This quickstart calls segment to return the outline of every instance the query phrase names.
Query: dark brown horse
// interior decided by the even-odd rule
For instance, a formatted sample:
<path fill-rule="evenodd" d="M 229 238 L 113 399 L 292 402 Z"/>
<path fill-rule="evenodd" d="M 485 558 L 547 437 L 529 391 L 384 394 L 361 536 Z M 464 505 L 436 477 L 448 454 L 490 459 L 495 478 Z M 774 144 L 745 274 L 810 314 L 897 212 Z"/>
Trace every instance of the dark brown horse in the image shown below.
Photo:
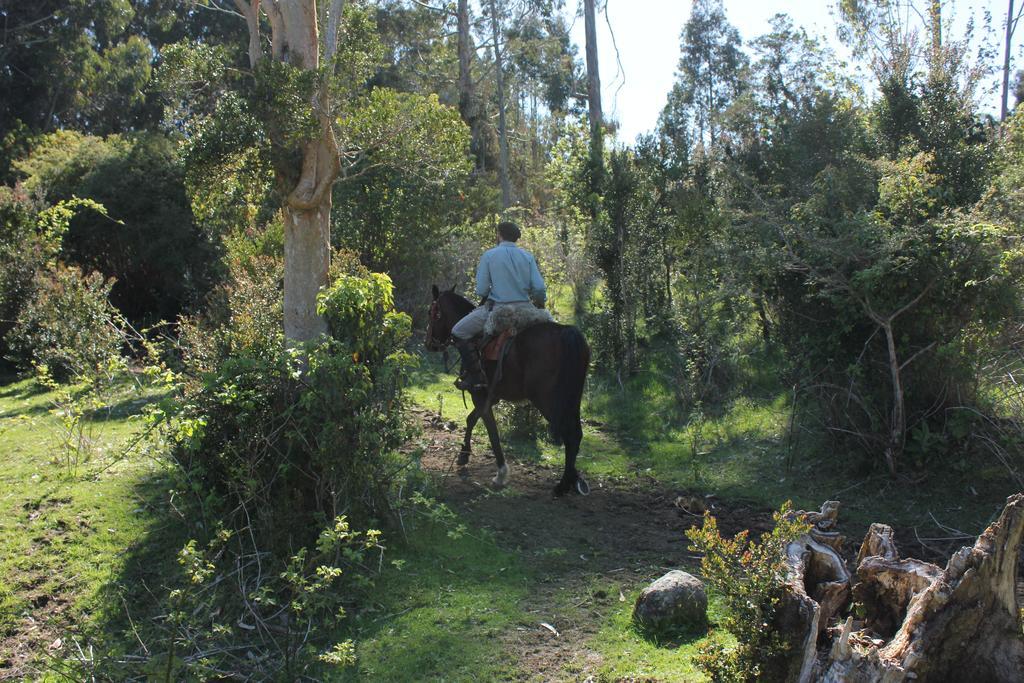
<path fill-rule="evenodd" d="M 496 461 L 497 473 L 492 482 L 497 486 L 508 484 L 509 472 L 501 446 L 492 407 L 499 400 L 519 401 L 528 399 L 547 420 L 554 442 L 565 445 L 565 466 L 563 476 L 554 489 L 555 496 L 574 490 L 585 495 L 590 489 L 575 467 L 582 436 L 580 406 L 591 351 L 581 332 L 576 327 L 547 322 L 531 326 L 512 337 L 501 361 L 484 361 L 483 368 L 488 380 L 488 388 L 470 392 L 474 407 L 467 418 L 464 442 L 457 462 L 460 476 L 468 476 L 467 464 L 470 456 L 472 431 L 479 419 L 484 421 Z M 472 303 L 452 290 L 440 291 L 435 285 L 426 336 L 426 348 L 432 351 L 442 351 L 450 344 L 452 326 L 475 308 Z"/>

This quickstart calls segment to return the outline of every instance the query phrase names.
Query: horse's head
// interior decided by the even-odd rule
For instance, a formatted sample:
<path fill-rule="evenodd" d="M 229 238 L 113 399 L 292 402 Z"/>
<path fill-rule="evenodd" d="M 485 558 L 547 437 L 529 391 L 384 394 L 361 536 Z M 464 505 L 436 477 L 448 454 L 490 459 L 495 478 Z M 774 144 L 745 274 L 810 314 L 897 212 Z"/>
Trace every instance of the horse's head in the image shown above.
<path fill-rule="evenodd" d="M 454 285 L 451 289 L 442 291 L 435 284 L 432 288 L 433 299 L 429 311 L 425 343 L 426 348 L 430 351 L 442 351 L 450 342 L 452 328 L 468 311 L 464 310 L 467 306 L 472 310 L 472 304 L 454 292 Z"/>

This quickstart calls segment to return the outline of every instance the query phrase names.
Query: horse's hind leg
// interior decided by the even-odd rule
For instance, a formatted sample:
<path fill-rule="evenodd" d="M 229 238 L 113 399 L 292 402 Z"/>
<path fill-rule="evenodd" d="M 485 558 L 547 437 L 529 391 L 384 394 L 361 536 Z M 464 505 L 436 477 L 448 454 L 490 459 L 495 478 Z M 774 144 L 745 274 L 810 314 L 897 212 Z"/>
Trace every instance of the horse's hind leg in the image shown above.
<path fill-rule="evenodd" d="M 496 476 L 492 479 L 492 483 L 498 487 L 503 487 L 508 483 L 509 477 L 509 468 L 506 462 L 500 442 L 496 421 L 491 406 L 487 406 L 486 410 L 483 412 L 482 417 L 487 430 L 492 450 L 494 454 L 496 462 L 497 470 Z"/>
<path fill-rule="evenodd" d="M 555 496 L 561 496 L 572 490 L 575 485 L 577 491 L 584 494 L 589 493 L 589 487 L 576 470 L 575 465 L 582 439 L 582 426 L 578 415 L 563 435 L 566 453 L 565 462 L 565 467 L 562 478 L 555 487 L 554 492 Z"/>

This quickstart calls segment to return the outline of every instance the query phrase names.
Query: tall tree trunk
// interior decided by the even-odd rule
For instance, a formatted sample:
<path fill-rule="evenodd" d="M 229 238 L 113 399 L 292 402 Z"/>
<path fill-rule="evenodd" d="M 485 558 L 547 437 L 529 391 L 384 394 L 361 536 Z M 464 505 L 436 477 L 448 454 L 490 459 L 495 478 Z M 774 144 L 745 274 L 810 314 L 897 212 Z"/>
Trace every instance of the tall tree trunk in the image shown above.
<path fill-rule="evenodd" d="M 942 60 L 942 30 L 941 7 L 941 0 L 930 0 L 929 9 L 929 13 L 931 40 L 931 60 L 933 69 L 941 66 Z"/>
<path fill-rule="evenodd" d="M 296 341 L 307 341 L 327 332 L 326 322 L 316 311 L 317 293 L 327 284 L 330 259 L 330 220 L 331 194 L 327 193 L 325 202 L 312 211 L 296 210 L 286 206 L 284 213 L 285 231 L 284 318 L 284 327 L 286 339 Z"/>
<path fill-rule="evenodd" d="M 490 0 L 490 9 L 492 29 L 493 50 L 495 63 L 498 104 L 499 132 L 499 147 L 500 151 L 499 164 L 499 176 L 502 192 L 502 209 L 508 208 L 512 204 L 511 188 L 509 178 L 509 161 L 503 66 L 500 43 L 499 18 L 497 12 L 496 0 Z"/>
<path fill-rule="evenodd" d="M 326 321 L 317 314 L 317 294 L 327 284 L 330 259 L 330 228 L 331 188 L 340 171 L 338 150 L 333 131 L 333 117 L 329 91 L 324 82 L 309 104 L 321 123 L 319 134 L 302 146 L 300 166 L 285 154 L 274 160 L 280 188 L 286 199 L 282 207 L 285 224 L 284 333 L 288 342 L 300 342 L 314 339 L 327 331 Z M 345 0 L 332 0 L 328 4 L 327 33 L 321 55 L 320 18 L 315 0 L 263 0 L 262 9 L 267 15 L 271 28 L 271 59 L 287 61 L 294 68 L 318 72 L 322 60 L 331 66 L 337 49 L 337 36 Z M 234 0 L 249 25 L 249 59 L 253 66 L 263 56 L 259 35 L 260 0 Z"/>
<path fill-rule="evenodd" d="M 1009 0 L 1006 21 L 1005 43 L 1004 52 L 1003 75 L 1001 97 L 1001 111 L 1000 120 L 1005 122 L 1008 112 L 1008 101 L 1012 38 L 1016 23 L 1014 19 L 1014 0 Z"/>
<path fill-rule="evenodd" d="M 901 455 L 905 441 L 906 432 L 905 402 L 901 374 L 901 366 L 897 354 L 891 319 L 883 325 L 886 341 L 889 361 L 891 385 L 893 396 L 890 430 L 890 439 L 884 454 L 889 471 L 891 475 L 896 475 L 896 460 Z"/>
<path fill-rule="evenodd" d="M 601 94 L 596 27 L 595 0 L 584 0 L 586 55 L 589 112 L 591 139 L 591 155 L 595 165 L 603 165 L 602 158 L 603 138 L 603 118 L 601 104 Z"/>
<path fill-rule="evenodd" d="M 459 111 L 462 119 L 469 126 L 471 134 L 471 150 L 478 170 L 485 167 L 485 154 L 478 103 L 476 99 L 474 82 L 472 76 L 472 39 L 468 0 L 458 0 L 456 13 L 457 17 L 457 32 Z"/>

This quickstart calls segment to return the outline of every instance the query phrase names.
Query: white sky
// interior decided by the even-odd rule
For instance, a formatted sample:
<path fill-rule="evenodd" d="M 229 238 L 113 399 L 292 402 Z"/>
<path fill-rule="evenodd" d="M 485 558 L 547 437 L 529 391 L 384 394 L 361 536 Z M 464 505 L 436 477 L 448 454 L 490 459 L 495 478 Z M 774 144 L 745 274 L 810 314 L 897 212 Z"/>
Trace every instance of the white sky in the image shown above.
<path fill-rule="evenodd" d="M 680 53 L 680 33 L 689 16 L 691 4 L 690 0 L 608 0 L 607 21 L 604 13 L 598 16 L 598 36 L 603 106 L 606 117 L 616 119 L 620 123 L 619 140 L 631 144 L 636 135 L 653 129 L 673 82 Z M 796 25 L 821 38 L 842 58 L 849 59 L 849 53 L 837 40 L 831 10 L 834 0 L 801 1 L 767 0 L 724 0 L 728 22 L 737 28 L 745 44 L 768 31 L 768 18 L 777 13 L 787 13 Z M 998 65 L 1002 65 L 1003 23 L 1007 0 L 956 0 L 944 4 L 945 20 L 952 14 L 953 36 L 960 35 L 968 16 L 974 14 L 979 28 L 984 10 L 991 11 L 993 32 L 991 39 L 998 52 Z M 1015 33 L 1012 72 L 1024 66 L 1024 21 Z M 579 47 L 580 59 L 585 56 L 583 18 L 578 17 L 572 27 L 572 38 Z M 998 114 L 998 92 L 983 98 L 983 109 Z M 613 27 L 622 67 L 619 72 L 608 23 Z M 1002 82 L 994 78 L 991 85 Z"/>

